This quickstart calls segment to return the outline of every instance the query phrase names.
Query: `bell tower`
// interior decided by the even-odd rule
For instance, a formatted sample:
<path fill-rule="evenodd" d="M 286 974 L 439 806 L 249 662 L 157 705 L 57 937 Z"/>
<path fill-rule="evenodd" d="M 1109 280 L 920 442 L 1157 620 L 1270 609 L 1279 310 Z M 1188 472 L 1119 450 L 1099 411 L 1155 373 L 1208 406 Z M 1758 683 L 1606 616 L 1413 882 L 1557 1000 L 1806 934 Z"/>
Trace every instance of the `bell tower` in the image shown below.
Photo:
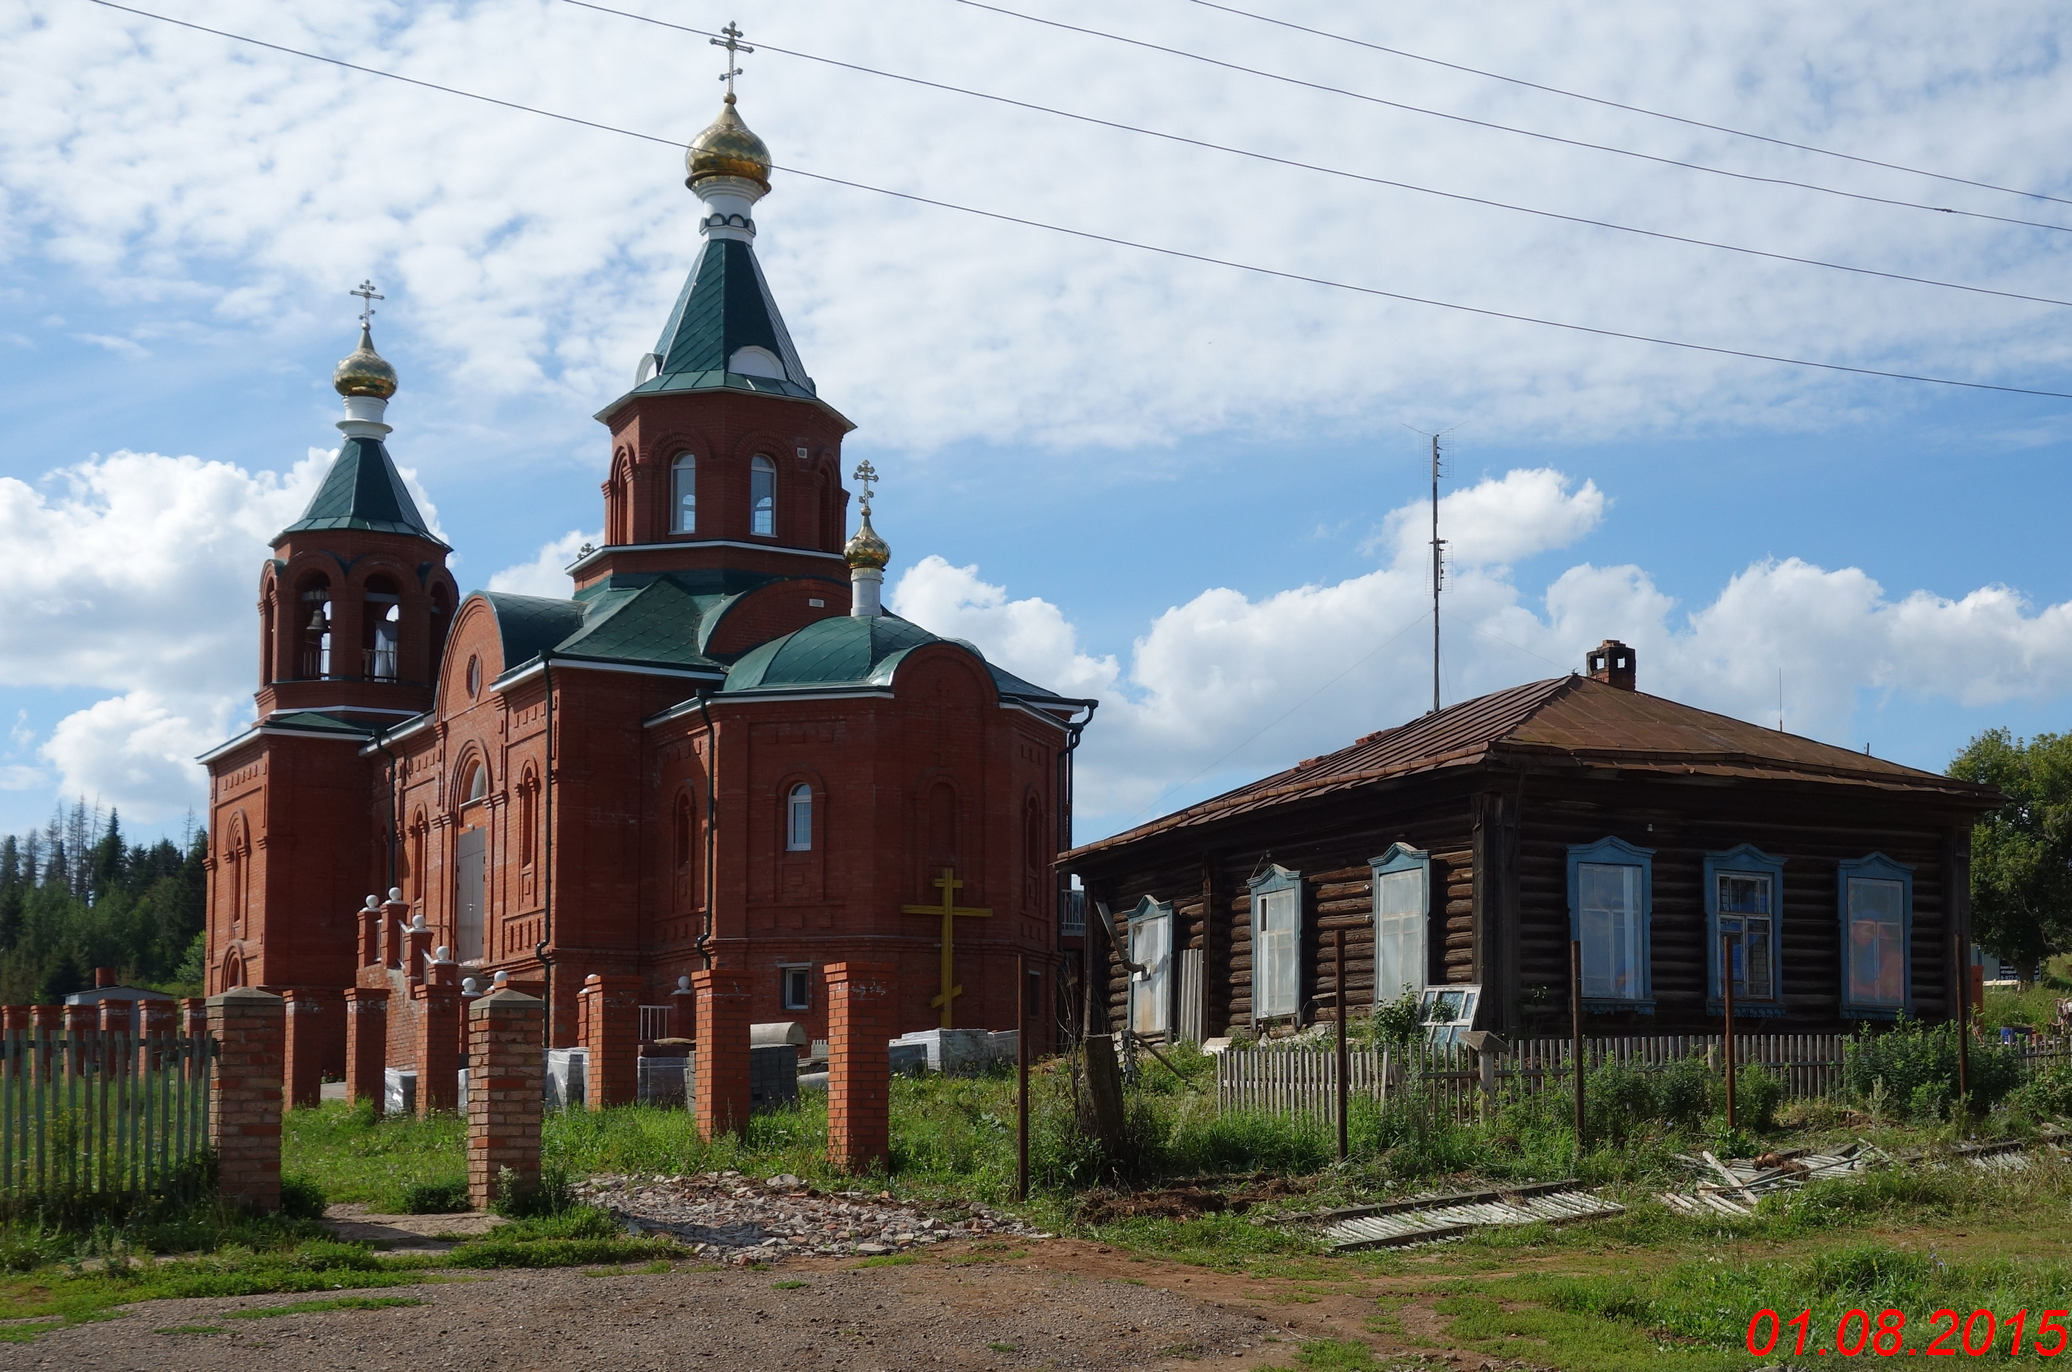
<path fill-rule="evenodd" d="M 256 700 L 261 721 L 284 711 L 315 711 L 352 716 L 367 724 L 393 723 L 428 709 L 443 643 L 457 603 L 456 586 L 445 564 L 450 549 L 428 529 L 387 451 L 385 410 L 398 385 L 395 369 L 375 351 L 371 335 L 372 301 L 383 298 L 366 281 L 353 293 L 363 299 L 360 342 L 334 371 L 334 385 L 344 402 L 345 417 L 336 423 L 344 438 L 326 478 L 302 516 L 278 535 L 260 581 L 261 671 Z"/>
<path fill-rule="evenodd" d="M 840 480 L 840 442 L 853 425 L 817 396 L 756 258 L 754 206 L 770 192 L 771 157 L 766 144 L 741 120 L 732 86 L 735 55 L 748 50 L 731 24 L 722 46 L 728 48 L 727 90 L 719 116 L 689 144 L 686 185 L 705 207 L 698 227 L 704 243 L 654 349 L 640 357 L 632 388 L 596 416 L 611 429 L 613 456 L 605 484 L 605 543 L 572 567 L 579 591 L 615 575 L 715 568 L 781 575 L 842 576 L 847 497 Z"/>

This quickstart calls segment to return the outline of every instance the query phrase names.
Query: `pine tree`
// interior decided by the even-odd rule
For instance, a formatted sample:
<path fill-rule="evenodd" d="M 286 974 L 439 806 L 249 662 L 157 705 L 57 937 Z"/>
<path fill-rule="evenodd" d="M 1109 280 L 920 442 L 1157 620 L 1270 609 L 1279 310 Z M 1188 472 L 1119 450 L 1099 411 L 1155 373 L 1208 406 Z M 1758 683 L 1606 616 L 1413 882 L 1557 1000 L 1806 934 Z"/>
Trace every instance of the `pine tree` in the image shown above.
<path fill-rule="evenodd" d="M 70 892 L 70 877 L 65 842 L 61 836 L 52 841 L 50 856 L 45 865 L 43 886 Z"/>
<path fill-rule="evenodd" d="M 21 846 L 22 858 L 21 885 L 26 888 L 33 888 L 38 885 L 41 874 L 42 848 L 41 837 L 37 832 L 32 831 L 23 837 Z"/>
<path fill-rule="evenodd" d="M 21 879 L 19 846 L 15 835 L 0 836 L 0 890 L 19 886 Z"/>

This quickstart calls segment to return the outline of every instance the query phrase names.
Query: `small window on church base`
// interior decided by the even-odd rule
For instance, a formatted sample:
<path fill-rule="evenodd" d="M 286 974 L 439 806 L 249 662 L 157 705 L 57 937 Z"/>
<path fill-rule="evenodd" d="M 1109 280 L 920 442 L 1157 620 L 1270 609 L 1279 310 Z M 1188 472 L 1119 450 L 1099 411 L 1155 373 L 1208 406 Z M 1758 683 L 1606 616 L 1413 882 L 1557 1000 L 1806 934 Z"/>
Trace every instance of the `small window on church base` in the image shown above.
<path fill-rule="evenodd" d="M 811 1009 L 811 966 L 806 964 L 780 966 L 782 1005 L 785 1010 L 805 1011 Z"/>

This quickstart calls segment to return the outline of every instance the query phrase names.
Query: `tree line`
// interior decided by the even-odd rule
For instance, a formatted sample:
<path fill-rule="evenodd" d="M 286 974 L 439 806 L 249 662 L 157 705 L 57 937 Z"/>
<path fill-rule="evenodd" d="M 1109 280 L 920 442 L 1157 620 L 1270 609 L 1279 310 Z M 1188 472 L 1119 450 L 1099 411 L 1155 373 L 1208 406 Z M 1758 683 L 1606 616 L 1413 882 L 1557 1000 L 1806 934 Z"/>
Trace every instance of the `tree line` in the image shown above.
<path fill-rule="evenodd" d="M 122 983 L 192 991 L 202 978 L 207 842 L 205 831 L 192 830 L 183 845 L 166 838 L 149 845 L 127 843 L 116 811 L 81 802 L 59 807 L 43 829 L 0 837 L 0 1004 L 56 1003 L 69 993 L 93 987 L 95 968 L 113 967 Z"/>

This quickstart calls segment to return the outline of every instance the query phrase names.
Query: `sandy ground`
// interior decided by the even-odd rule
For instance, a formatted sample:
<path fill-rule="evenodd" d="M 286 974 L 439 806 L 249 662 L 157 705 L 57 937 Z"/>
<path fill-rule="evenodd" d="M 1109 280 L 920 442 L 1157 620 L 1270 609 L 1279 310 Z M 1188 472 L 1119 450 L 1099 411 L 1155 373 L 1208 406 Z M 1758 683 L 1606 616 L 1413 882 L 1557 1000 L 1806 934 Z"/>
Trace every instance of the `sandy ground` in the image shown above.
<path fill-rule="evenodd" d="M 25 1345 L 0 1345 L 0 1368 L 89 1369 L 100 1372 L 263 1368 L 271 1372 L 430 1369 L 725 1369 L 1132 1369 L 1182 1366 L 1214 1372 L 1292 1361 L 1292 1343 L 1311 1336 L 1347 1337 L 1346 1322 L 1317 1307 L 1276 1306 L 1259 1286 L 1186 1267 L 1136 1262 L 1089 1243 L 1055 1241 L 968 1251 L 937 1250 L 911 1265 L 860 1267 L 852 1260 L 796 1260 L 764 1268 L 643 1273 L 618 1269 L 468 1274 L 468 1279 L 367 1291 L 367 1296 L 418 1298 L 416 1306 L 315 1312 L 260 1319 L 224 1319 L 228 1311 L 322 1298 L 304 1295 L 165 1301 L 121 1307 L 106 1320 L 62 1329 Z"/>

